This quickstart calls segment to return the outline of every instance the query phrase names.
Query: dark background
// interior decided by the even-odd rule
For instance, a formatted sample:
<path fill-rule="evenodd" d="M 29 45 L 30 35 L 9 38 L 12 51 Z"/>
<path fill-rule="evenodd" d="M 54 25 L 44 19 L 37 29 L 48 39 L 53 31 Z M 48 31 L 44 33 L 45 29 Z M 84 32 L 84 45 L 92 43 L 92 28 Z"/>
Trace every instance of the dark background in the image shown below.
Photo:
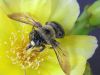
<path fill-rule="evenodd" d="M 96 36 L 99 41 L 99 43 L 98 41 L 99 46 L 96 51 L 92 58 L 88 60 L 92 69 L 93 75 L 100 75 L 100 28 L 98 28 L 96 29 L 91 32 L 90 31 L 90 35 L 92 35 Z M 80 9 L 82 13 L 83 10 L 85 5 L 87 5 L 92 3 L 96 0 L 78 0 L 78 1 L 80 5 Z"/>

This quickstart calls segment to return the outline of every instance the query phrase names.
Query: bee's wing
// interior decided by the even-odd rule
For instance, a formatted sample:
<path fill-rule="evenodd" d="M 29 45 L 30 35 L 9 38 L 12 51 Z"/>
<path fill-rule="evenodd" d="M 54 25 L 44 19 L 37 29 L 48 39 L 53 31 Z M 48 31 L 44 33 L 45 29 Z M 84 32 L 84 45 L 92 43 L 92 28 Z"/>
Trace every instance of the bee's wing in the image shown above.
<path fill-rule="evenodd" d="M 8 17 L 14 20 L 27 24 L 37 27 L 42 25 L 31 18 L 33 17 L 30 17 L 28 14 L 18 13 L 15 13 L 8 15 Z"/>
<path fill-rule="evenodd" d="M 67 52 L 65 54 L 64 50 L 63 50 L 59 47 L 53 47 L 54 50 L 60 65 L 65 74 L 68 75 L 70 74 L 70 65 L 69 64 Z"/>

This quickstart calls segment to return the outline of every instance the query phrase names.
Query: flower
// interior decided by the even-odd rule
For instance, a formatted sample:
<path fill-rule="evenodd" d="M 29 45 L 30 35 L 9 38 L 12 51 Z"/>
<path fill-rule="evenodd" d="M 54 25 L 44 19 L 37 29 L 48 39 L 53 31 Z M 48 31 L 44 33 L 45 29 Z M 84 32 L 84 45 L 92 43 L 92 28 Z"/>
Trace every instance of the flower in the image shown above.
<path fill-rule="evenodd" d="M 92 36 L 82 35 L 67 35 L 68 32 L 72 29 L 77 18 L 79 13 L 79 8 L 78 4 L 76 0 L 34 0 L 0 0 L 0 42 L 0 74 L 3 75 L 14 75 L 12 74 L 19 75 L 33 75 L 31 74 L 40 75 L 65 75 L 61 68 L 60 67 L 56 56 L 53 50 L 46 48 L 43 52 L 25 51 L 26 45 L 27 45 L 29 40 L 28 37 L 29 33 L 31 29 L 31 26 L 26 25 L 22 23 L 17 22 L 10 19 L 9 19 L 7 15 L 13 13 L 19 12 L 24 13 L 29 13 L 34 19 L 38 21 L 42 24 L 44 25 L 46 21 L 55 21 L 60 24 L 61 24 L 64 29 L 65 33 L 66 31 L 66 36 L 63 38 L 58 40 L 61 45 L 61 48 L 66 51 L 66 54 L 68 54 L 68 57 L 66 57 L 69 67 L 66 67 L 66 69 L 69 69 L 68 72 L 71 75 L 82 75 L 84 72 L 87 59 L 91 57 L 95 51 L 95 50 L 97 46 L 97 42 L 96 38 Z"/>

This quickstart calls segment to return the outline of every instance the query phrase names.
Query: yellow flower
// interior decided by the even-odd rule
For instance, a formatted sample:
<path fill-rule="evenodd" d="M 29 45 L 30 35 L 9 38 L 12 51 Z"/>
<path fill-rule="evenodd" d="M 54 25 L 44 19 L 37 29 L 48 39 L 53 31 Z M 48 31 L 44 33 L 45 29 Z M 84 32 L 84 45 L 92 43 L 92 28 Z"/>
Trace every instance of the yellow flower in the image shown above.
<path fill-rule="evenodd" d="M 7 15 L 13 13 L 28 13 L 37 21 L 44 25 L 46 22 L 50 21 L 54 21 L 62 25 L 66 34 L 72 29 L 77 18 L 79 14 L 79 8 L 78 4 L 76 0 L 0 0 L 0 75 L 43 75 L 65 75 L 61 68 L 59 64 L 56 56 L 53 50 L 47 48 L 42 52 L 36 52 L 32 51 L 30 52 L 25 51 L 25 49 L 29 41 L 28 36 L 30 31 L 32 27 L 9 19 Z M 68 62 L 67 63 L 69 66 L 65 68 L 68 69 L 68 73 L 70 73 L 70 75 L 83 75 L 84 72 L 87 59 L 89 59 L 93 54 L 94 53 L 97 46 L 97 42 L 96 38 L 92 36 L 82 35 L 66 35 L 65 37 L 57 40 L 61 44 L 61 48 L 65 51 L 66 51 L 67 56 L 66 58 Z"/>

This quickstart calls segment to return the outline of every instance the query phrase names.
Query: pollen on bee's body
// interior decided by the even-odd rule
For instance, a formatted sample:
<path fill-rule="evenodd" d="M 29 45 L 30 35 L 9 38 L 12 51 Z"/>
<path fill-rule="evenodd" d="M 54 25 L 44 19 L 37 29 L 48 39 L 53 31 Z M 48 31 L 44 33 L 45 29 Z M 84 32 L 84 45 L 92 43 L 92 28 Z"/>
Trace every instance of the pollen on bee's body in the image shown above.
<path fill-rule="evenodd" d="M 34 41 L 31 41 L 31 43 L 34 47 L 35 44 Z"/>
<path fill-rule="evenodd" d="M 45 59 L 48 59 L 46 58 L 48 54 L 46 51 L 43 55 L 43 52 L 41 55 L 41 52 L 38 52 L 36 51 L 38 48 L 35 49 L 35 47 L 32 51 L 32 49 L 30 50 L 26 50 L 27 45 L 29 42 L 28 38 L 28 34 L 25 34 L 25 35 L 20 32 L 22 31 L 19 32 L 18 30 L 18 34 L 16 33 L 12 33 L 9 39 L 10 39 L 9 42 L 10 40 L 10 45 L 8 51 L 7 49 L 6 54 L 7 58 L 11 60 L 12 64 L 16 64 L 14 65 L 19 64 L 19 67 L 20 65 L 22 69 L 29 68 L 31 68 L 37 70 L 39 66 L 40 66 L 42 62 L 44 62 Z M 21 33 L 21 37 L 19 38 L 16 36 L 20 33 Z M 7 42 L 6 43 L 7 45 Z"/>

